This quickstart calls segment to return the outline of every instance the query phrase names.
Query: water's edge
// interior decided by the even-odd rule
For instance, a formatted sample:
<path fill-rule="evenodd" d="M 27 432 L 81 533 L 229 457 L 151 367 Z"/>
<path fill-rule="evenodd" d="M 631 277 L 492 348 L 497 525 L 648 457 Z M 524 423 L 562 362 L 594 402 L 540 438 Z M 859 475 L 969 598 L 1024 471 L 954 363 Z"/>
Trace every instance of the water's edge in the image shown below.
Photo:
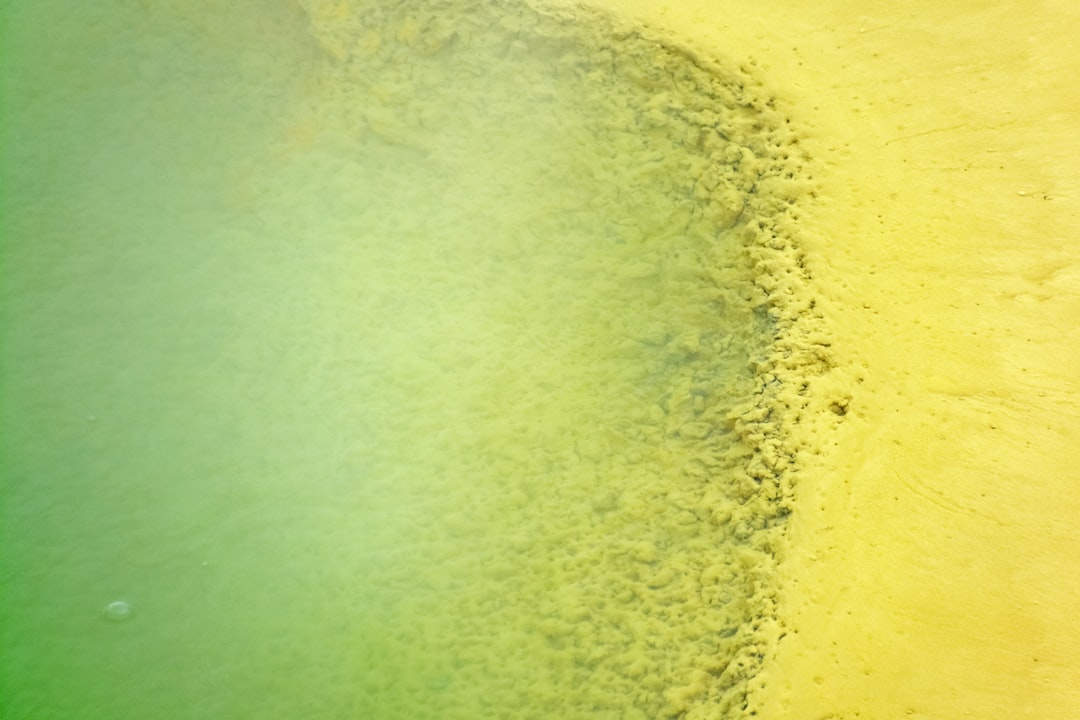
<path fill-rule="evenodd" d="M 798 237 L 799 209 L 814 187 L 799 135 L 749 69 L 724 67 L 670 38 L 585 9 L 452 1 L 415 6 L 304 1 L 304 13 L 170 6 L 134 11 L 120 0 L 62 18 L 43 5 L 12 12 L 22 75 L 11 73 L 12 119 L 4 160 L 4 395 L 4 692 L 11 717 L 70 717 L 81 707 L 118 717 L 157 715 L 437 717 L 737 717 L 781 635 L 775 565 L 782 562 L 800 454 L 815 452 L 789 429 L 822 421 L 808 410 L 817 379 L 833 364 Z M 846 401 L 836 397 L 829 420 L 844 416 Z"/>

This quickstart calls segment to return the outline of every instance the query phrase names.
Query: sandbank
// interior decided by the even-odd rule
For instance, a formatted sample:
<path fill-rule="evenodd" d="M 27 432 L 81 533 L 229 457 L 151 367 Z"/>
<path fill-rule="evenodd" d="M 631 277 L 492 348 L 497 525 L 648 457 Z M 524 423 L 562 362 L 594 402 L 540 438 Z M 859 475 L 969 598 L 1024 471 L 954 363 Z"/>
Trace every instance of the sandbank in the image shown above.
<path fill-rule="evenodd" d="M 758 716 L 774 718 L 959 717 L 1066 717 L 1080 706 L 1075 620 L 1080 613 L 1075 450 L 1080 444 L 1077 355 L 1080 350 L 1080 254 L 1075 231 L 1078 212 L 1076 68 L 1080 13 L 1066 3 L 816 3 L 769 2 L 726 7 L 705 3 L 608 2 L 614 10 L 679 34 L 730 63 L 750 64 L 783 101 L 819 168 L 820 193 L 801 236 L 834 342 L 835 371 L 817 390 L 851 395 L 842 424 L 820 440 L 822 452 L 800 470 L 783 576 L 782 613 L 788 630 L 755 695 Z"/>

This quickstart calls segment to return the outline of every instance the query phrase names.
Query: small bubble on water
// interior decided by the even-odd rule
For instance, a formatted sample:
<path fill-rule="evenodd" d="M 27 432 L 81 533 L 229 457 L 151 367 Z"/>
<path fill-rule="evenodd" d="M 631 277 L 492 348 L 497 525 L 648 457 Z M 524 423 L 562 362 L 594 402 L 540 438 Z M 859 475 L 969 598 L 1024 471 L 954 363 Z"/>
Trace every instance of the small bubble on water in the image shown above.
<path fill-rule="evenodd" d="M 131 619 L 133 612 L 132 606 L 128 602 L 121 600 L 117 600 L 106 605 L 103 610 L 103 614 L 106 619 L 114 621 L 121 621 Z"/>

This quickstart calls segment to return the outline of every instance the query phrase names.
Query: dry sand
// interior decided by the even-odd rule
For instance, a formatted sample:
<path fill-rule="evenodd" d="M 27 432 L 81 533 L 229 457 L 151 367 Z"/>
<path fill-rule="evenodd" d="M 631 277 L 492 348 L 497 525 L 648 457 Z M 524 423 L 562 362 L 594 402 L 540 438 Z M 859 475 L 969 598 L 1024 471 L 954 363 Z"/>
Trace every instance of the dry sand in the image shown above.
<path fill-rule="evenodd" d="M 1080 198 L 1075 162 L 1080 144 L 1077 76 L 1080 12 L 1070 3 L 798 3 L 773 0 L 727 8 L 695 0 L 679 4 L 610 0 L 605 6 L 684 36 L 727 62 L 751 65 L 784 102 L 819 167 L 820 198 L 803 230 L 816 287 L 827 309 L 837 366 L 830 379 L 836 396 L 851 396 L 843 424 L 799 479 L 782 606 L 788 631 L 770 668 L 759 678 L 758 715 L 770 718 L 838 718 L 1075 717 L 1080 703 L 1076 617 L 1080 616 L 1077 449 L 1079 445 L 1080 249 L 1075 230 Z"/>

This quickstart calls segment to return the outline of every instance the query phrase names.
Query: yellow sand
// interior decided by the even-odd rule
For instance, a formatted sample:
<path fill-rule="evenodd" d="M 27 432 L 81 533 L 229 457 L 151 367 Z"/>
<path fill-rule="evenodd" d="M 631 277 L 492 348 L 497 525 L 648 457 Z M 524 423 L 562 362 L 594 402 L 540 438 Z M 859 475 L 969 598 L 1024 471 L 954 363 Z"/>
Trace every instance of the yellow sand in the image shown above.
<path fill-rule="evenodd" d="M 1080 11 L 1070 3 L 800 2 L 773 0 L 722 7 L 700 0 L 674 4 L 624 0 L 605 0 L 604 5 L 681 35 L 727 62 L 750 64 L 781 98 L 819 165 L 820 201 L 803 230 L 818 293 L 825 297 L 838 366 L 829 381 L 852 396 L 843 425 L 799 479 L 782 606 L 788 631 L 752 705 L 766 718 L 1062 718 L 1079 713 L 1080 532 L 1080 489 L 1074 464 L 1080 441 L 1080 244 L 1077 239 L 1080 108 L 1077 101 Z"/>

